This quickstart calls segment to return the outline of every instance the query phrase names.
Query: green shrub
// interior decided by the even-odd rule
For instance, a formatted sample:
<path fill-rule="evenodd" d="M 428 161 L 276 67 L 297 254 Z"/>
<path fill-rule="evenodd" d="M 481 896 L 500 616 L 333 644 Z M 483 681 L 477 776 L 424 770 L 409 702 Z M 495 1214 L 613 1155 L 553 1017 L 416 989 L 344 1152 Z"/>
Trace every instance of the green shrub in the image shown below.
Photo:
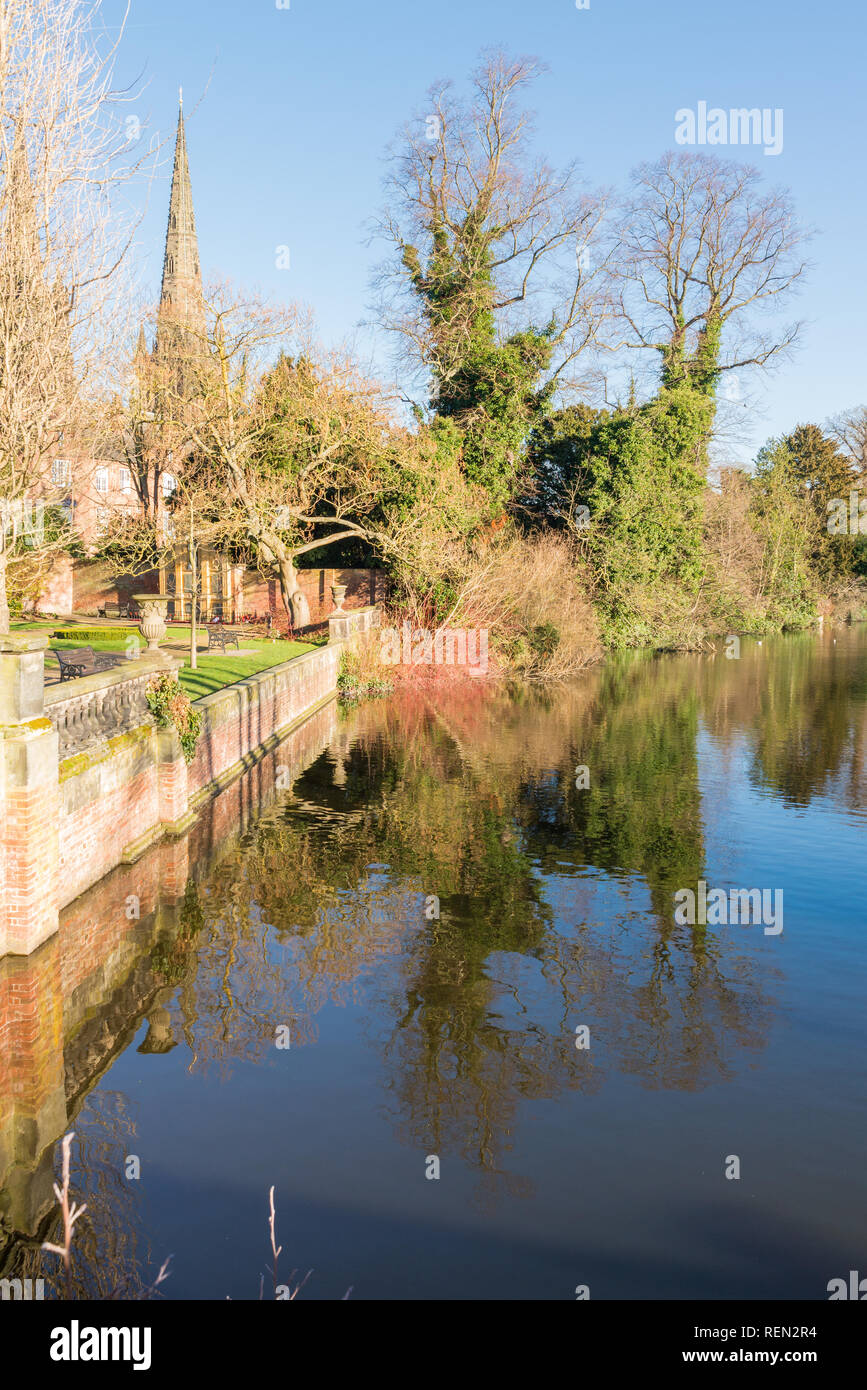
<path fill-rule="evenodd" d="M 394 688 L 391 681 L 380 676 L 372 669 L 368 652 L 345 651 L 342 654 L 338 673 L 337 684 L 339 702 L 344 705 L 358 704 L 363 700 L 392 694 Z"/>
<path fill-rule="evenodd" d="M 201 713 L 193 708 L 189 697 L 180 685 L 175 676 L 166 673 L 152 677 L 146 691 L 147 703 L 159 727 L 173 727 L 177 730 L 186 763 L 192 762 L 201 728 Z"/>
<path fill-rule="evenodd" d="M 560 632 L 554 624 L 547 621 L 533 627 L 528 634 L 528 640 L 531 648 L 538 658 L 550 657 L 555 652 L 560 644 Z"/>

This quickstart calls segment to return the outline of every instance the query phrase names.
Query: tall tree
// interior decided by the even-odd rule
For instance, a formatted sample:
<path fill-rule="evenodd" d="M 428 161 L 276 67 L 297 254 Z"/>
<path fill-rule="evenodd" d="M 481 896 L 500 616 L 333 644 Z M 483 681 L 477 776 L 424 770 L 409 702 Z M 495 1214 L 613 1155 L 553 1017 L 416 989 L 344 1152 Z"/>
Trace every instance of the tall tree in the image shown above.
<path fill-rule="evenodd" d="M 862 488 L 867 474 L 867 406 L 862 406 L 837 416 L 829 422 L 827 429 L 847 456 L 858 482 Z"/>
<path fill-rule="evenodd" d="M 702 155 L 670 153 L 636 170 L 630 195 L 621 204 L 610 263 L 624 334 L 620 347 L 651 353 L 659 390 L 645 405 L 617 410 L 611 418 L 570 431 L 569 463 L 578 484 L 574 499 L 590 509 L 586 546 L 600 585 L 603 625 L 609 642 L 619 646 L 655 642 L 690 646 L 701 640 L 707 560 L 703 531 L 704 487 L 720 376 L 735 369 L 767 365 L 794 344 L 799 325 L 777 328 L 771 310 L 794 289 L 805 268 L 801 253 L 804 238 L 785 194 L 761 192 L 756 171 Z M 567 442 L 561 440 L 557 450 L 562 459 Z"/>
<path fill-rule="evenodd" d="M 663 389 L 687 385 L 712 399 L 721 374 L 769 364 L 792 347 L 798 336 L 800 324 L 776 325 L 771 311 L 783 304 L 806 270 L 803 252 L 807 234 L 797 223 L 789 197 L 781 191 L 762 192 L 759 173 L 753 168 L 702 154 L 667 152 L 660 160 L 637 167 L 631 191 L 621 207 L 614 273 L 620 282 L 619 309 L 629 347 L 652 351 L 659 361 Z"/>
<path fill-rule="evenodd" d="M 113 110 L 121 97 L 112 90 L 112 49 L 105 50 L 98 24 L 98 7 L 87 0 L 2 0 L 0 7 L 0 493 L 5 513 L 0 532 L 0 632 L 9 630 L 7 567 L 10 554 L 8 516 L 50 491 L 50 463 L 62 440 L 65 452 L 84 432 L 124 304 L 117 291 L 117 272 L 130 236 L 127 223 L 113 214 L 117 187 L 135 175 L 141 161 Z"/>
<path fill-rule="evenodd" d="M 603 196 L 579 191 L 574 164 L 558 174 L 530 151 L 531 120 L 520 99 L 541 69 L 534 59 L 511 59 L 499 52 L 488 55 L 473 75 L 469 100 L 456 98 L 448 81 L 431 88 L 427 113 L 406 128 L 388 187 L 389 205 L 378 230 L 397 250 L 383 274 L 381 311 L 384 324 L 401 335 L 406 361 L 430 376 L 429 406 L 441 428 L 441 440 L 459 452 L 467 477 L 488 487 L 496 506 L 508 497 L 526 435 L 581 352 L 594 340 L 604 314 L 599 265 L 590 246 L 605 209 Z"/>
<path fill-rule="evenodd" d="M 815 517 L 813 555 L 824 573 L 846 573 L 853 568 L 857 538 L 848 533 L 838 534 L 828 526 L 835 502 L 848 519 L 850 490 L 856 485 L 859 476 L 851 457 L 841 449 L 836 440 L 825 434 L 819 426 L 809 423 L 797 427 L 787 435 L 770 441 L 760 450 L 756 460 L 756 483 L 763 490 L 770 478 L 786 485 L 809 503 Z"/>
<path fill-rule="evenodd" d="M 298 561 L 306 554 L 353 538 L 381 542 L 383 510 L 393 501 L 398 514 L 395 535 L 407 524 L 400 507 L 413 478 L 417 442 L 408 430 L 397 428 L 385 390 L 365 376 L 347 353 L 319 350 L 295 309 L 276 307 L 218 286 L 203 295 L 203 322 L 186 328 L 184 369 L 163 381 L 161 415 L 171 419 L 183 493 L 197 486 L 204 471 L 213 496 L 219 498 L 219 517 L 214 519 L 214 542 L 231 548 L 238 558 L 259 561 L 276 569 L 285 606 L 296 628 L 310 621 L 298 580 Z"/>

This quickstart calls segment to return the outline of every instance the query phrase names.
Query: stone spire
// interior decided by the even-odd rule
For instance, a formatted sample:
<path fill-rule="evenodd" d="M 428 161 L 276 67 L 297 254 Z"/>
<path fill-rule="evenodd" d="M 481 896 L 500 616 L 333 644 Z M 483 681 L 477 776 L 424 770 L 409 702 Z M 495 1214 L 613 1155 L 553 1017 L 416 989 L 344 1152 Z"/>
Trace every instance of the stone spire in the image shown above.
<path fill-rule="evenodd" d="M 160 323 L 157 336 L 157 350 L 169 348 L 168 338 L 174 338 L 182 328 L 201 329 L 204 319 L 198 245 L 194 214 L 181 93 L 168 221 L 165 248 L 160 305 Z"/>

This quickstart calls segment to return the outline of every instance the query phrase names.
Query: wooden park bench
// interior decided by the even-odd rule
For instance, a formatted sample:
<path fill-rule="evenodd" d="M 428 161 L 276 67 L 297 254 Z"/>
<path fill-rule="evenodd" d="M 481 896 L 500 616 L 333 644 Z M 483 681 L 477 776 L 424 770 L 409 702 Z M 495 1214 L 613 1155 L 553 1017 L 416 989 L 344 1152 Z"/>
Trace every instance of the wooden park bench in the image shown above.
<path fill-rule="evenodd" d="M 121 603 L 106 602 L 103 607 L 98 607 L 98 616 L 105 618 L 112 617 L 129 619 L 137 616 L 137 612 L 133 611 L 135 606 L 129 602 Z"/>
<path fill-rule="evenodd" d="M 228 645 L 233 643 L 236 649 L 239 649 L 237 633 L 226 627 L 223 622 L 208 625 L 207 629 L 209 636 L 209 649 L 218 649 L 225 651 Z"/>
<path fill-rule="evenodd" d="M 60 682 L 96 673 L 114 666 L 118 658 L 108 653 L 98 654 L 90 647 L 75 649 L 52 649 L 54 655 L 57 659 L 60 667 Z"/>

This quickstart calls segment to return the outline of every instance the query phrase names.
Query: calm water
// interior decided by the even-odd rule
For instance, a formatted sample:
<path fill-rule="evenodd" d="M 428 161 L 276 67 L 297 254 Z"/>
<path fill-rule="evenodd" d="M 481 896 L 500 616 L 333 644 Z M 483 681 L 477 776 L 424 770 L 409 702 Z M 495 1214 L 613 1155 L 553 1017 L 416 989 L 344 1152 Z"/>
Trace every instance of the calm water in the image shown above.
<path fill-rule="evenodd" d="M 557 691 L 445 692 L 374 704 L 343 717 L 328 709 L 214 805 L 186 842 L 159 847 L 70 906 L 58 937 L 30 960 L 0 963 L 0 1001 L 16 983 L 38 998 L 39 1031 L 0 1088 L 0 1274 L 46 1274 L 56 1263 L 36 1249 L 53 1228 L 51 1185 L 60 1135 L 74 1127 L 75 1191 L 87 1204 L 77 1266 L 85 1287 L 104 1292 L 132 1269 L 151 1277 L 165 1254 L 174 1256 L 167 1298 L 256 1298 L 267 1259 L 267 1190 L 274 1183 L 284 1273 L 314 1269 L 301 1298 L 411 1298 L 573 1298 L 580 1283 L 596 1298 L 825 1298 L 827 1281 L 865 1265 L 865 850 L 867 846 L 867 630 L 743 643 L 741 659 L 670 657 L 615 663 Z M 702 879 L 712 887 L 783 889 L 784 931 L 768 936 L 761 925 L 677 926 L 673 893 Z M 127 1156 L 140 1157 L 141 1180 L 125 1177 Z M 740 1180 L 725 1178 L 728 1156 L 740 1158 Z M 440 1158 L 440 1180 L 425 1178 L 430 1155 Z M 575 1048 L 578 1026 L 590 1028 L 590 1048 Z M 128 920 L 130 894 L 141 898 L 140 919 Z M 575 787 L 577 766 L 588 767 L 590 787 Z"/>

